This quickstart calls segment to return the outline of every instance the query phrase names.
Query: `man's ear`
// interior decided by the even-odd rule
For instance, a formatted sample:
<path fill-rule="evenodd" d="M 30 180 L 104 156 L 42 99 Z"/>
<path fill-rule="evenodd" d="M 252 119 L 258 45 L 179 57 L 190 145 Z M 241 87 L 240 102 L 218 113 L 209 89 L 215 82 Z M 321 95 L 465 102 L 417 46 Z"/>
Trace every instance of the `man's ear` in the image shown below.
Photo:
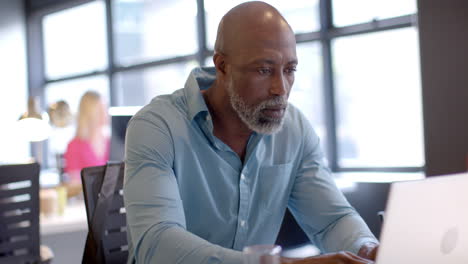
<path fill-rule="evenodd" d="M 213 57 L 213 60 L 216 70 L 222 74 L 226 74 L 226 68 L 225 57 L 223 54 L 219 53 L 216 52 Z"/>

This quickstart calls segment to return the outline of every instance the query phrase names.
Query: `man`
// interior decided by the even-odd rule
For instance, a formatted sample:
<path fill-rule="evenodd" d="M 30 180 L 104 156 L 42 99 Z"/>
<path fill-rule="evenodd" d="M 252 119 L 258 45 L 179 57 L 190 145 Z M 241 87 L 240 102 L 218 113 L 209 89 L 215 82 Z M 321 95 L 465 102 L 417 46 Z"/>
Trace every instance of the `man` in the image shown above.
<path fill-rule="evenodd" d="M 323 155 L 319 147 L 319 139 L 302 114 L 286 102 L 293 84 L 297 62 L 295 37 L 289 25 L 276 9 L 262 2 L 249 2 L 235 7 L 224 16 L 219 26 L 213 59 L 216 68 L 194 69 L 183 88 L 172 94 L 158 97 L 134 116 L 128 127 L 126 147 L 126 165 L 124 189 L 129 238 L 129 263 L 242 263 L 242 248 L 248 245 L 274 243 L 279 230 L 286 207 L 290 208 L 296 219 L 312 241 L 324 252 L 338 252 L 300 260 L 283 259 L 282 263 L 372 263 L 377 247 L 377 241 L 363 221 L 350 206 L 336 187 L 323 161 Z"/>

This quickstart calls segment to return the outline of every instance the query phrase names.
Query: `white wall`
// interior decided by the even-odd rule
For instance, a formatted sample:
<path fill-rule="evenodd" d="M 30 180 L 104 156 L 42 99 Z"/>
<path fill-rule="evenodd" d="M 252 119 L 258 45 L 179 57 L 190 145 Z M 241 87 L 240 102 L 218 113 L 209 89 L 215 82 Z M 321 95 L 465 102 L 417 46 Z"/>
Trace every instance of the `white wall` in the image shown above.
<path fill-rule="evenodd" d="M 29 143 L 22 138 L 20 138 L 15 130 L 16 121 L 22 113 L 26 111 L 27 99 L 27 73 L 26 50 L 26 30 L 24 14 L 23 1 L 0 1 L 0 163 L 11 163 L 25 161 L 30 155 L 30 150 Z"/>

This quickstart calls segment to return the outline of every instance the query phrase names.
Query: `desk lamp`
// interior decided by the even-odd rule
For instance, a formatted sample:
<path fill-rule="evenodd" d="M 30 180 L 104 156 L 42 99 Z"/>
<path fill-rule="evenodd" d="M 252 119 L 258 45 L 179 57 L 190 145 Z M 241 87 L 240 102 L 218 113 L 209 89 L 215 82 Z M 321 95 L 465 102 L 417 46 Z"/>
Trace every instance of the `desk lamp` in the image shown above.
<path fill-rule="evenodd" d="M 28 107 L 27 112 L 21 115 L 18 121 L 18 132 L 27 140 L 33 143 L 38 142 L 36 148 L 36 155 L 37 161 L 41 163 L 42 159 L 42 141 L 48 139 L 51 129 L 49 123 L 49 118 L 46 113 L 40 114 L 37 103 L 37 99 L 31 96 L 28 100 Z"/>

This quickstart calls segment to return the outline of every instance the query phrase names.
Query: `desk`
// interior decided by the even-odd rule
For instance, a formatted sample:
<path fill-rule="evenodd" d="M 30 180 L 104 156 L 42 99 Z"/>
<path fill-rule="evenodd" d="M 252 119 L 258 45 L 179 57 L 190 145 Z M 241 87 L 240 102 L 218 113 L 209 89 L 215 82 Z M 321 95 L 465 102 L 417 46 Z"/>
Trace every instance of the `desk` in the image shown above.
<path fill-rule="evenodd" d="M 76 200 L 69 203 L 66 208 L 63 216 L 42 217 L 40 222 L 41 238 L 42 243 L 49 246 L 55 254 L 54 263 L 81 263 L 82 255 L 87 233 L 87 225 L 85 205 L 83 200 Z M 410 173 L 406 174 L 400 173 L 343 173 L 338 175 L 335 180 L 340 189 L 349 197 L 354 193 L 366 196 L 367 192 L 362 190 L 359 182 L 369 183 L 370 182 L 389 183 L 393 181 L 423 179 L 424 175 L 420 173 Z M 285 252 L 288 256 L 296 256 L 313 255 L 317 253 L 313 247 L 306 245 L 305 247 L 295 248 L 291 251 Z M 380 231 L 380 223 L 375 213 L 377 209 L 367 210 L 376 223 Z M 365 198 L 363 204 L 367 204 L 369 199 Z M 381 205 L 384 206 L 383 200 Z M 359 203 L 355 206 L 359 207 Z M 382 210 L 382 207 L 377 210 Z M 367 213 L 361 212 L 365 215 Z"/>
<path fill-rule="evenodd" d="M 40 231 L 41 235 L 50 235 L 59 233 L 63 233 L 81 231 L 87 232 L 87 226 L 86 209 L 83 201 L 74 201 L 68 204 L 65 210 L 63 215 L 54 215 L 46 217 L 41 216 L 40 223 Z"/>
<path fill-rule="evenodd" d="M 63 215 L 62 216 L 56 215 L 45 217 L 41 216 L 40 223 L 41 243 L 50 247 L 54 254 L 54 258 L 53 263 L 79 264 L 81 261 L 87 233 L 86 209 L 83 200 L 72 200 L 67 206 Z"/>

